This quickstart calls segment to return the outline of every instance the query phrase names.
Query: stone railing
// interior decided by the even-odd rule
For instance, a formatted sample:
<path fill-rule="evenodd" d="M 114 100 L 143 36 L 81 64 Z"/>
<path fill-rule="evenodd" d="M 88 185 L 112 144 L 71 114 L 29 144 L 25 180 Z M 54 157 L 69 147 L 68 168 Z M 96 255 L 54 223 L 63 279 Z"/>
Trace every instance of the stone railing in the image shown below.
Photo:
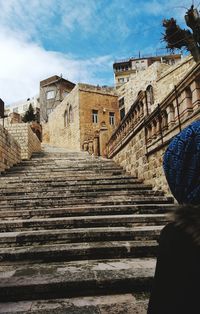
<path fill-rule="evenodd" d="M 89 154 L 96 156 L 100 156 L 105 157 L 107 156 L 106 149 L 106 145 L 108 141 L 109 137 L 109 132 L 107 127 L 105 123 L 103 122 L 100 129 L 97 131 L 95 131 L 93 138 L 87 141 L 84 141 L 82 149 L 85 151 L 88 151 Z"/>
<path fill-rule="evenodd" d="M 140 92 L 140 93 L 135 101 L 131 107 L 129 111 L 113 134 L 112 135 L 107 145 L 107 153 L 108 157 L 111 157 L 124 147 L 129 140 L 134 134 L 137 130 L 143 126 L 144 117 L 147 113 L 146 96 L 145 92 Z"/>
<path fill-rule="evenodd" d="M 163 100 L 161 104 L 155 109 L 149 117 L 147 117 L 144 124 L 145 128 L 146 145 L 147 151 L 147 155 L 152 153 L 156 150 L 158 150 L 160 146 L 166 145 L 171 139 L 175 135 L 184 127 L 188 124 L 194 120 L 200 119 L 200 74 L 194 78 L 189 82 L 185 81 L 179 86 L 175 86 L 174 89 L 167 98 Z"/>
<path fill-rule="evenodd" d="M 0 173 L 13 166 L 21 161 L 21 149 L 19 145 L 15 139 L 9 134 L 7 130 L 0 125 Z"/>
<path fill-rule="evenodd" d="M 200 64 L 197 64 L 188 74 L 168 95 L 150 114 L 147 111 L 145 95 L 140 94 L 123 120 L 111 137 L 107 145 L 107 156 L 114 159 L 114 161 L 122 166 L 133 175 L 145 180 L 146 183 L 152 184 L 155 189 L 161 189 L 169 192 L 163 171 L 162 164 L 163 155 L 168 144 L 175 135 L 192 122 L 200 119 Z"/>
<path fill-rule="evenodd" d="M 21 148 L 21 158 L 24 159 L 30 159 L 32 155 L 33 152 L 37 152 L 41 151 L 41 143 L 37 136 L 36 135 L 31 129 L 30 125 L 27 123 L 21 123 L 17 124 L 14 124 L 7 127 L 8 132 L 12 135 L 19 144 Z"/>

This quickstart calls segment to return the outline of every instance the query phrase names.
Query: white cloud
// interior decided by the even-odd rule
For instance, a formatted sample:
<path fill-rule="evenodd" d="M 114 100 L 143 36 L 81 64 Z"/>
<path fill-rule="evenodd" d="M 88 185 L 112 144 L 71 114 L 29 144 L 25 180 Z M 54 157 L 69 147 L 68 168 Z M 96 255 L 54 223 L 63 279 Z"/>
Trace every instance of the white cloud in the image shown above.
<path fill-rule="evenodd" d="M 105 52 L 108 44 L 112 42 L 117 56 L 119 50 L 121 56 L 122 47 L 127 51 L 124 41 L 132 34 L 132 39 L 128 51 L 134 50 L 139 50 L 141 45 L 140 40 L 150 28 L 149 22 L 145 20 L 146 13 L 155 17 L 155 27 L 158 22 L 156 17 L 171 13 L 174 16 L 180 18 L 184 16 L 184 9 L 175 7 L 180 6 L 180 0 L 156 0 L 148 1 L 144 0 L 139 2 L 135 0 L 62 0 L 0 0 L 0 52 L 1 56 L 0 61 L 0 98 L 4 99 L 7 103 L 11 103 L 21 99 L 30 97 L 39 92 L 39 81 L 51 75 L 62 73 L 65 78 L 77 82 L 88 82 L 96 84 L 106 84 L 102 77 L 112 77 L 112 56 L 108 55 L 83 60 L 76 56 L 52 51 L 48 51 L 42 46 L 42 42 L 46 44 L 49 43 L 53 46 L 54 42 L 63 44 L 66 48 L 74 36 L 82 39 L 93 34 L 93 43 L 99 45 L 105 46 Z M 82 41 L 82 47 L 77 47 L 77 53 L 81 53 L 81 49 L 87 50 Z M 187 0 L 182 5 L 188 7 L 191 5 L 191 1 Z M 112 78 L 108 83 L 112 84 Z M 130 23 L 134 19 L 134 24 Z M 150 24 L 154 24 L 151 19 Z"/>
<path fill-rule="evenodd" d="M 77 59 L 72 56 L 51 51 L 47 51 L 39 45 L 29 41 L 21 35 L 19 36 L 13 33 L 0 29 L 0 49 L 1 53 L 0 64 L 0 96 L 5 102 L 9 104 L 18 100 L 30 97 L 38 93 L 40 80 L 47 78 L 49 76 L 62 73 L 64 78 L 77 82 L 87 82 L 95 84 L 106 84 L 98 76 L 98 71 L 112 71 L 111 64 L 112 64 L 112 60 L 111 56 L 105 56 L 83 60 Z"/>

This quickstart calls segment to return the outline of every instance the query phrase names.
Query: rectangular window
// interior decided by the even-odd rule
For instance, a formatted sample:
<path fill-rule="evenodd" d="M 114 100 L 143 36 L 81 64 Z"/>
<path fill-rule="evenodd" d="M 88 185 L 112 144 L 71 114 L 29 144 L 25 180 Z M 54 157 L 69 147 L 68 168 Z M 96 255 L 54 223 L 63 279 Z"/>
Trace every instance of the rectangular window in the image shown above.
<path fill-rule="evenodd" d="M 98 110 L 92 110 L 92 122 L 94 123 L 98 123 Z"/>
<path fill-rule="evenodd" d="M 47 91 L 46 96 L 46 98 L 47 100 L 55 98 L 55 91 L 53 90 L 49 91 Z"/>
<path fill-rule="evenodd" d="M 115 123 L 115 113 L 113 112 L 109 112 L 109 121 L 110 125 L 114 125 Z"/>

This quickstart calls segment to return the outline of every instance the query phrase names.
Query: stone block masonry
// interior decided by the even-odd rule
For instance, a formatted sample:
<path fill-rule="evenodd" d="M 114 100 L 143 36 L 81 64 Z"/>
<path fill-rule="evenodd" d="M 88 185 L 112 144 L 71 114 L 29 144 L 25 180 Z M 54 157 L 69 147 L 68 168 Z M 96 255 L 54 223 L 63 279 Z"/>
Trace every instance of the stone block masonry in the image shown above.
<path fill-rule="evenodd" d="M 21 149 L 19 145 L 15 139 L 9 134 L 7 130 L 0 125 L 0 173 L 13 166 L 21 161 Z"/>
<path fill-rule="evenodd" d="M 172 73 L 167 72 L 164 78 L 163 86 L 169 87 L 169 91 L 168 95 L 162 98 L 163 92 L 161 87 L 160 103 L 152 102 L 152 110 L 147 110 L 149 104 L 146 95 L 146 91 L 141 91 L 133 102 L 132 106 L 119 126 L 114 132 L 107 145 L 107 155 L 132 175 L 137 176 L 147 184 L 151 184 L 155 190 L 161 190 L 167 193 L 170 193 L 164 174 L 162 165 L 163 155 L 172 138 L 192 122 L 200 119 L 200 64 L 192 65 L 183 78 L 177 82 L 173 89 L 170 89 L 170 80 Z M 183 62 L 183 73 L 185 73 L 186 64 Z M 153 90 L 159 89 L 157 84 Z M 178 66 L 177 71 L 181 72 Z M 167 74 L 168 76 L 168 86 L 167 83 Z"/>
<path fill-rule="evenodd" d="M 31 157 L 33 152 L 37 152 L 41 151 L 41 143 L 38 138 L 33 132 L 31 129 L 30 125 L 27 123 L 22 123 L 18 124 L 15 124 L 11 125 L 7 128 L 8 132 L 12 135 L 19 144 L 21 148 L 21 159 L 25 159 L 24 160 L 32 158 Z"/>

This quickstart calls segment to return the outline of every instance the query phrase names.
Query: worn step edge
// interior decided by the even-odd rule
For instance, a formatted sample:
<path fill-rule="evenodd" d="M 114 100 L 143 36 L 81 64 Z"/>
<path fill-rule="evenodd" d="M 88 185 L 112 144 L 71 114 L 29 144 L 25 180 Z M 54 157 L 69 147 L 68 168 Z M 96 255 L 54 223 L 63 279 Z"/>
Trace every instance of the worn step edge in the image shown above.
<path fill-rule="evenodd" d="M 114 241 L 141 240 L 157 240 L 159 236 L 160 232 L 164 226 L 163 225 L 159 226 L 155 226 L 129 227 L 108 227 L 91 228 L 83 229 L 85 228 L 69 229 L 62 229 L 40 230 L 35 231 L 30 230 L 28 231 L 8 232 L 0 233 L 0 247 L 4 247 L 8 245 L 16 245 L 20 246 L 25 245 L 29 245 L 32 243 L 39 243 L 43 244 L 48 243 L 57 243 L 55 242 L 63 243 L 88 242 Z"/>
<path fill-rule="evenodd" d="M 5 263 L 11 262 L 28 261 L 33 264 L 36 260 L 37 261 L 49 263 L 51 262 L 70 261 L 85 260 L 90 259 L 102 259 L 100 260 L 113 258 L 128 258 L 155 257 L 157 252 L 158 243 L 154 240 L 155 241 L 120 241 L 96 242 L 65 244 L 58 244 L 54 245 L 50 244 L 44 245 L 9 248 L 0 248 L 0 266 Z"/>
<path fill-rule="evenodd" d="M 134 215 L 113 215 L 111 216 L 107 215 L 95 217 L 95 216 L 66 217 L 54 218 L 47 218 L 29 219 L 8 221 L 4 220 L 5 221 L 0 222 L 0 232 L 7 232 L 21 230 L 27 229 L 34 228 L 33 230 L 63 228 L 80 228 L 103 227 L 105 226 L 112 227 L 116 226 L 121 227 L 128 227 L 144 225 L 153 225 L 164 224 L 169 222 L 169 217 L 165 214 L 141 214 L 137 215 L 133 214 Z"/>
<path fill-rule="evenodd" d="M 10 301 L 31 300 L 68 297 L 77 296 L 86 296 L 112 292 L 113 294 L 121 292 L 125 293 L 130 292 L 149 291 L 152 282 L 155 266 L 155 259 L 129 259 L 109 260 L 103 261 L 99 260 L 93 261 L 85 261 L 49 264 L 41 264 L 16 266 L 12 267 L 10 266 L 3 268 L 0 274 L 0 302 Z"/>
<path fill-rule="evenodd" d="M 40 218 L 45 217 L 43 218 L 69 217 L 89 216 L 110 215 L 114 215 L 118 214 L 122 215 L 131 214 L 140 214 L 144 213 L 146 214 L 150 213 L 155 214 L 170 213 L 168 212 L 174 211 L 174 204 L 140 204 L 134 205 L 115 205 L 105 206 L 107 205 L 101 206 L 91 206 L 83 205 L 67 207 L 55 208 L 35 208 L 29 209 L 13 210 L 8 208 L 6 211 L 0 210 L 0 217 L 2 220 L 9 219 L 16 219 L 21 217 L 21 219 Z"/>
<path fill-rule="evenodd" d="M 74 298 L 64 299 L 46 300 L 24 301 L 17 302 L 1 303 L 0 314 L 11 314 L 16 313 L 25 314 L 29 313 L 42 314 L 46 313 L 63 314 L 65 313 L 70 314 L 121 314 L 119 313 L 128 314 L 146 314 L 147 305 L 148 301 L 147 300 L 141 305 L 139 301 L 131 294 L 123 294 L 121 295 L 108 295 L 88 297 Z"/>

